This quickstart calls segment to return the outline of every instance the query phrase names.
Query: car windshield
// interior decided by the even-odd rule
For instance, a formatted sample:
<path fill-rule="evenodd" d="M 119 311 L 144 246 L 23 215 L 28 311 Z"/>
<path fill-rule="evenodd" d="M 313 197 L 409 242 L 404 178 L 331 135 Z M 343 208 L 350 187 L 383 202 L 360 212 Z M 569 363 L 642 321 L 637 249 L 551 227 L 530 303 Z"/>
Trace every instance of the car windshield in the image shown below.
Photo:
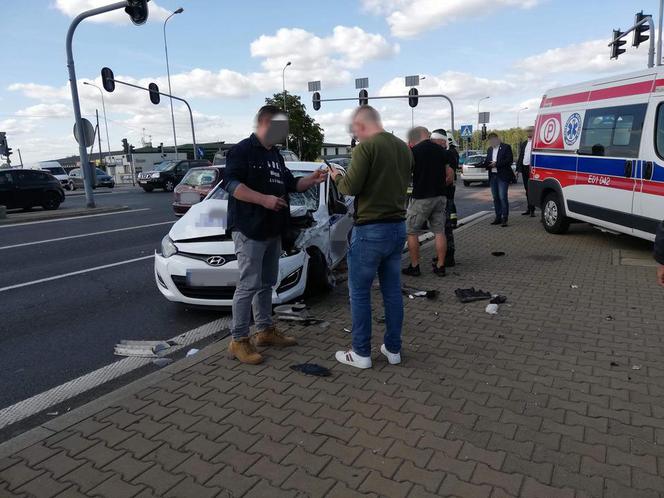
<path fill-rule="evenodd" d="M 163 162 L 156 164 L 153 168 L 154 171 L 165 171 L 171 169 L 177 164 L 173 161 L 163 161 Z"/>
<path fill-rule="evenodd" d="M 474 165 L 482 163 L 485 159 L 484 156 L 472 156 L 468 158 L 466 162 L 470 165 Z"/>
<path fill-rule="evenodd" d="M 101 169 L 100 168 L 96 168 L 96 175 L 107 175 L 107 173 Z"/>
<path fill-rule="evenodd" d="M 43 169 L 49 172 L 53 175 L 68 175 L 62 167 L 48 167 Z"/>
<path fill-rule="evenodd" d="M 213 185 L 216 179 L 216 171 L 213 169 L 192 169 L 186 174 L 181 183 L 190 186 L 194 187 L 203 186 L 208 186 Z"/>

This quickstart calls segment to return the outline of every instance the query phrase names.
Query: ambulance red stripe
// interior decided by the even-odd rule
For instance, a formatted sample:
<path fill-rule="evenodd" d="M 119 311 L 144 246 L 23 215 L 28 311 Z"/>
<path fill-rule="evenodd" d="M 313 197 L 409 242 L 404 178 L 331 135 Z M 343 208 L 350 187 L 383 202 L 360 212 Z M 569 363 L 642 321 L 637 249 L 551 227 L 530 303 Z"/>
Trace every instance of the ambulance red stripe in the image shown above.
<path fill-rule="evenodd" d="M 664 86 L 664 79 L 653 80 L 606 88 L 566 95 L 553 97 L 543 97 L 540 108 L 551 107 L 603 100 L 622 97 L 652 93 L 657 86 Z"/>

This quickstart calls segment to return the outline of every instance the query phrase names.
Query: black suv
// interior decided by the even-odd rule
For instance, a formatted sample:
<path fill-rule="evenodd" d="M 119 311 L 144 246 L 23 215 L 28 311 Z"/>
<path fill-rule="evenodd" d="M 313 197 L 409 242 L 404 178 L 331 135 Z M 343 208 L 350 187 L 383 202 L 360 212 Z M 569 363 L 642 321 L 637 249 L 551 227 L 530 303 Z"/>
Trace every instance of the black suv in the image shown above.
<path fill-rule="evenodd" d="M 12 169 L 8 170 L 0 170 L 0 205 L 4 205 L 9 209 L 21 208 L 28 210 L 35 206 L 40 205 L 46 210 L 56 210 L 65 199 L 64 191 L 59 180 L 49 173 L 41 170 Z"/>
<path fill-rule="evenodd" d="M 155 165 L 152 171 L 143 172 L 138 175 L 138 183 L 146 192 L 150 192 L 157 188 L 170 192 L 174 190 L 175 186 L 178 185 L 190 168 L 209 166 L 212 164 L 207 160 L 167 160 Z"/>

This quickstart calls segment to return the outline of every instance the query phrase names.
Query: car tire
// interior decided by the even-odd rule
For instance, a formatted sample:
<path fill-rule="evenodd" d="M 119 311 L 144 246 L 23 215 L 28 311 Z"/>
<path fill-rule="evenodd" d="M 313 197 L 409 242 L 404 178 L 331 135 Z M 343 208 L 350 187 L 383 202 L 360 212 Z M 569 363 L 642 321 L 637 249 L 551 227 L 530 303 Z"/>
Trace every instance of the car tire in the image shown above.
<path fill-rule="evenodd" d="M 41 204 L 44 210 L 57 210 L 61 202 L 60 197 L 57 193 L 53 192 L 47 192 L 44 197 Z"/>
<path fill-rule="evenodd" d="M 542 203 L 541 209 L 542 213 L 542 222 L 546 231 L 552 234 L 563 234 L 568 231 L 570 224 L 570 220 L 564 215 L 565 211 L 562 200 L 556 192 L 550 192 L 545 197 Z"/>
<path fill-rule="evenodd" d="M 319 250 L 315 249 L 310 252 L 307 270 L 307 279 L 305 291 L 305 295 L 309 296 L 324 293 L 330 291 L 334 286 L 334 279 L 324 256 Z"/>
<path fill-rule="evenodd" d="M 164 191 L 167 192 L 171 192 L 174 190 L 175 186 L 174 181 L 172 180 L 166 180 L 165 184 L 164 185 Z"/>
<path fill-rule="evenodd" d="M 471 182 L 467 181 L 463 181 L 463 185 L 466 187 L 469 187 L 471 184 Z"/>
<path fill-rule="evenodd" d="M 153 187 L 151 187 L 145 186 L 147 187 L 142 187 L 145 192 L 150 193 L 153 191 Z"/>

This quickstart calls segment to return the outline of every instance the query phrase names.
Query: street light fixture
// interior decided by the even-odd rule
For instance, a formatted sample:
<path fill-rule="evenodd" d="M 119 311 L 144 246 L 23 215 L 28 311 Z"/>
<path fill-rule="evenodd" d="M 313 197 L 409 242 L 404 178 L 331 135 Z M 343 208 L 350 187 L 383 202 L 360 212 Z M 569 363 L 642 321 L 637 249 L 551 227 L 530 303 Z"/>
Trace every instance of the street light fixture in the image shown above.
<path fill-rule="evenodd" d="M 108 155 L 110 159 L 111 153 L 109 134 L 107 120 L 106 110 L 105 105 L 105 101 L 102 89 L 96 85 L 88 82 L 83 82 L 84 85 L 90 86 L 96 88 L 100 92 L 104 117 L 104 121 L 107 140 Z M 107 161 L 108 163 L 108 158 Z"/>
<path fill-rule="evenodd" d="M 285 77 L 285 69 L 292 65 L 291 61 L 288 61 L 284 67 L 282 71 L 282 76 L 283 92 L 284 112 L 287 112 L 286 94 Z"/>
<path fill-rule="evenodd" d="M 180 7 L 167 17 L 164 22 L 163 27 L 163 33 L 165 53 L 166 60 L 169 94 L 172 94 L 169 62 L 167 42 L 166 33 L 166 25 L 169 19 L 175 15 L 183 12 L 183 8 Z M 171 114 L 174 145 L 175 154 L 177 160 L 178 154 L 177 141 L 175 123 L 174 119 L 173 100 L 174 99 L 170 98 L 170 110 Z"/>
<path fill-rule="evenodd" d="M 517 128 L 520 128 L 520 113 L 525 110 L 526 110 L 530 109 L 527 107 L 523 107 L 517 111 Z"/>

